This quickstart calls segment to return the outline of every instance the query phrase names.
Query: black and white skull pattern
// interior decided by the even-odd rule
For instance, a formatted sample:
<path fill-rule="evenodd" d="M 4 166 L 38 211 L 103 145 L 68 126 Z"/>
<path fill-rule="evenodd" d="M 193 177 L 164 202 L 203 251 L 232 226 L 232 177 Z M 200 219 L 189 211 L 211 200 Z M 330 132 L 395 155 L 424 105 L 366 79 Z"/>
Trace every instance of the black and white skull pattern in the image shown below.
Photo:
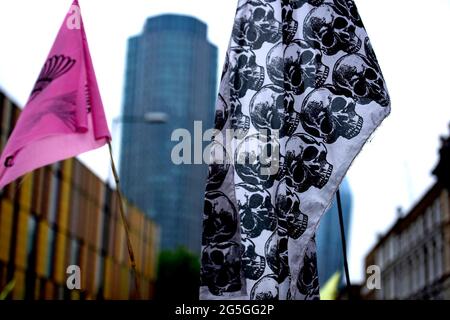
<path fill-rule="evenodd" d="M 298 239 L 306 230 L 308 226 L 308 216 L 300 211 L 300 196 L 294 189 L 287 184 L 287 180 L 283 179 L 278 186 L 276 194 L 276 212 L 278 220 L 278 234 L 283 237 L 287 236 L 294 239 Z"/>
<path fill-rule="evenodd" d="M 219 191 L 211 191 L 206 193 L 205 197 L 203 227 L 203 238 L 202 242 L 204 246 L 211 243 L 219 243 L 231 240 L 237 231 L 238 225 L 238 214 L 234 205 L 227 195 Z"/>
<path fill-rule="evenodd" d="M 230 97 L 230 129 L 232 129 L 234 133 L 233 136 L 237 139 L 243 139 L 247 134 L 250 128 L 250 117 L 242 113 L 242 105 L 240 101 L 235 97 Z"/>
<path fill-rule="evenodd" d="M 234 163 L 236 172 L 243 182 L 263 188 L 268 188 L 272 187 L 279 172 L 279 140 L 271 139 L 267 136 L 258 133 L 246 137 L 238 146 L 235 152 L 235 161 Z"/>
<path fill-rule="evenodd" d="M 255 283 L 250 293 L 250 300 L 274 301 L 279 300 L 279 289 L 278 278 L 276 274 L 270 274 L 265 276 Z"/>
<path fill-rule="evenodd" d="M 265 42 L 272 43 L 278 42 L 281 38 L 281 23 L 275 19 L 275 10 L 271 5 L 263 1 L 257 0 L 248 0 L 237 9 L 232 35 L 233 39 L 237 45 L 242 46 L 249 47 L 255 50 L 260 49 Z"/>
<path fill-rule="evenodd" d="M 286 93 L 284 89 L 275 85 L 267 85 L 257 92 L 253 97 L 250 103 L 250 115 L 253 126 L 259 130 L 265 130 L 267 133 L 277 129 L 280 138 L 292 135 L 298 127 L 300 120 L 300 109 L 296 110 L 294 96 L 290 93 Z"/>
<path fill-rule="evenodd" d="M 211 142 L 209 148 L 210 152 L 210 156 L 208 162 L 208 173 L 206 185 L 206 191 L 210 191 L 217 190 L 221 187 L 227 175 L 231 165 L 231 161 L 224 145 L 219 142 L 215 140 Z"/>
<path fill-rule="evenodd" d="M 229 54 L 227 51 L 225 60 L 224 65 L 222 71 L 221 77 L 221 81 L 223 81 L 224 80 L 227 73 L 229 69 Z"/>
<path fill-rule="evenodd" d="M 312 187 L 322 189 L 328 182 L 333 170 L 333 165 L 327 161 L 327 149 L 323 142 L 317 140 L 313 137 L 307 134 L 294 134 L 286 143 L 285 154 L 283 158 L 283 166 L 282 177 L 286 179 L 286 185 L 292 188 L 299 193 L 305 192 Z"/>
<path fill-rule="evenodd" d="M 282 42 L 286 44 L 290 43 L 295 36 L 296 33 L 298 28 L 298 21 L 293 18 L 293 15 L 294 9 L 291 2 L 288 0 L 282 0 L 282 27 L 283 37 Z"/>
<path fill-rule="evenodd" d="M 300 269 L 296 284 L 299 293 L 302 299 L 307 300 L 315 300 L 319 299 L 319 281 L 317 264 L 316 247 L 314 238 L 312 238 L 307 247 Z"/>
<path fill-rule="evenodd" d="M 229 109 L 227 104 L 221 94 L 218 95 L 218 96 L 215 113 L 215 124 L 214 128 L 220 131 L 224 128 L 229 116 Z"/>
<path fill-rule="evenodd" d="M 244 237 L 241 244 L 242 258 L 242 269 L 246 278 L 254 280 L 258 280 L 263 274 L 265 270 L 266 266 L 266 258 L 262 255 L 256 254 L 256 247 L 254 242 L 248 237 Z"/>
<path fill-rule="evenodd" d="M 302 7 L 303 5 L 307 3 L 311 5 L 312 6 L 317 6 L 321 5 L 324 1 L 325 0 L 281 0 L 283 6 L 284 5 L 290 4 L 291 5 L 293 9 L 298 9 Z M 265 1 L 270 3 L 273 2 L 278 1 L 276 0 L 265 0 Z"/>
<path fill-rule="evenodd" d="M 348 18 L 358 27 L 363 28 L 364 26 L 356 6 L 353 0 L 333 0 L 333 2 L 337 11 Z"/>
<path fill-rule="evenodd" d="M 297 95 L 304 93 L 309 88 L 316 88 L 322 86 L 328 77 L 329 69 L 322 61 L 322 52 L 318 49 L 311 46 L 306 42 L 297 38 L 287 45 L 280 43 L 273 47 L 267 56 L 267 71 L 270 79 L 277 85 L 284 88 L 285 90 L 290 91 Z"/>
<path fill-rule="evenodd" d="M 323 4 L 318 7 L 312 9 L 306 17 L 304 22 L 303 33 L 306 41 L 309 42 L 312 47 L 321 49 L 324 54 L 329 55 L 334 55 L 341 51 L 349 53 L 356 53 L 361 47 L 362 42 L 356 33 L 356 25 L 347 17 L 339 13 L 339 10 L 332 4 Z"/>
<path fill-rule="evenodd" d="M 333 73 L 333 81 L 336 88 L 346 95 L 352 97 L 361 104 L 365 105 L 374 102 L 385 107 L 390 105 L 390 98 L 386 88 L 385 82 L 369 41 L 367 38 L 365 44 L 366 52 L 367 56 L 357 53 L 346 55 L 342 57 L 336 62 Z"/>
<path fill-rule="evenodd" d="M 284 282 L 290 274 L 288 254 L 288 236 L 284 235 L 280 235 L 276 230 L 268 239 L 265 245 L 265 255 L 267 263 L 273 273 L 277 276 L 277 280 L 279 284 Z"/>
<path fill-rule="evenodd" d="M 201 257 L 201 286 L 207 286 L 211 293 L 217 296 L 219 296 L 226 292 L 234 292 L 240 290 L 242 285 L 241 278 L 241 245 L 235 242 L 223 242 L 215 244 L 209 244 L 203 249 Z"/>
<path fill-rule="evenodd" d="M 225 146 L 217 144 L 212 152 L 230 151 L 225 157 L 233 163 L 220 163 L 214 154 L 210 163 L 205 198 L 202 253 L 201 299 L 227 298 L 256 300 L 319 299 L 316 247 L 314 235 L 318 222 L 350 164 L 370 135 L 390 112 L 390 99 L 383 76 L 360 16 L 353 0 L 239 0 L 216 106 L 215 129 L 222 131 L 231 129 L 235 132 Z"/>
<path fill-rule="evenodd" d="M 234 97 L 241 98 L 245 96 L 248 90 L 252 90 L 257 91 L 262 87 L 265 77 L 264 67 L 257 64 L 255 52 L 247 48 L 237 47 L 230 48 L 229 61 L 229 80 L 231 95 Z"/>
<path fill-rule="evenodd" d="M 240 195 L 237 201 L 237 205 L 239 212 L 241 228 L 241 233 L 250 238 L 258 238 L 264 230 L 273 231 L 277 225 L 277 218 L 275 214 L 275 209 L 272 203 L 272 195 L 266 190 L 250 184 L 244 183 L 240 183 L 236 185 L 236 194 Z"/>
<path fill-rule="evenodd" d="M 359 134 L 363 125 L 363 118 L 355 112 L 356 103 L 353 98 L 337 94 L 335 89 L 330 86 L 316 89 L 309 93 L 303 103 L 301 114 L 301 120 L 303 128 L 306 132 L 317 138 L 321 138 L 326 144 L 334 143 L 340 137 L 351 139 Z"/>

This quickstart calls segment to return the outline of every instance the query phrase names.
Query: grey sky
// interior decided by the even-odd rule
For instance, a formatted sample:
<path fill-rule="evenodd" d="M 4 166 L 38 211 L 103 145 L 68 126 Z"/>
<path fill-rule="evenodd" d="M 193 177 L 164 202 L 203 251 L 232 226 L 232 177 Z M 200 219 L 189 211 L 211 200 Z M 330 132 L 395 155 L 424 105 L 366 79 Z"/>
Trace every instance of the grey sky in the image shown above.
<path fill-rule="evenodd" d="M 360 280 L 363 274 L 362 259 L 375 242 L 377 233 L 385 231 L 396 220 L 396 207 L 410 208 L 424 193 L 433 181 L 430 172 L 436 161 L 440 135 L 447 133 L 450 116 L 449 90 L 450 60 L 449 56 L 450 0 L 430 0 L 426 2 L 415 0 L 355 0 L 373 45 L 388 85 L 392 100 L 392 113 L 378 130 L 351 167 L 348 175 L 355 199 L 350 245 L 350 269 L 353 280 Z M 124 72 L 127 38 L 140 32 L 147 17 L 170 12 L 192 15 L 207 23 L 209 27 L 209 39 L 219 47 L 219 68 L 222 64 L 231 31 L 237 0 L 115 0 L 79 0 L 100 87 L 109 121 L 119 115 L 122 101 Z M 0 5 L 0 85 L 19 105 L 25 102 L 72 0 L 1 0 Z M 106 178 L 108 171 L 107 148 L 82 156 L 82 160 L 102 177 Z"/>

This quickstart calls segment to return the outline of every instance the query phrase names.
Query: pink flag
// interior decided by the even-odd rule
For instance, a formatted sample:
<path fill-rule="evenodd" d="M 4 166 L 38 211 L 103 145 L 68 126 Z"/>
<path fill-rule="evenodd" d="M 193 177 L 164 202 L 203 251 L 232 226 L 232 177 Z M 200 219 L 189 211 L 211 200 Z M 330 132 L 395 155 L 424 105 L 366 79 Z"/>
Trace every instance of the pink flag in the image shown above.
<path fill-rule="evenodd" d="M 24 174 L 40 167 L 101 147 L 111 139 L 105 116 L 85 33 L 78 2 L 75 0 L 72 5 L 61 27 L 56 39 L 28 100 L 0 158 L 0 189 L 6 185 Z"/>

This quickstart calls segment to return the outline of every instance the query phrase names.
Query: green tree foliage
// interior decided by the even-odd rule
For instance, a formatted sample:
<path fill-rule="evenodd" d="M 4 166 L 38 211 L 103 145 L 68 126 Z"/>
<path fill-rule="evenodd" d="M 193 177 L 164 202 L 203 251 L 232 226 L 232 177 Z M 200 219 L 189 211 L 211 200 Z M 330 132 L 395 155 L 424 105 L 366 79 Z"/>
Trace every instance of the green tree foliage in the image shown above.
<path fill-rule="evenodd" d="M 177 300 L 198 300 L 200 279 L 199 275 L 200 271 L 200 264 L 199 257 L 182 247 L 172 251 L 161 251 L 158 262 L 158 275 L 156 285 L 155 299 L 160 300 L 168 300 L 172 301 Z"/>

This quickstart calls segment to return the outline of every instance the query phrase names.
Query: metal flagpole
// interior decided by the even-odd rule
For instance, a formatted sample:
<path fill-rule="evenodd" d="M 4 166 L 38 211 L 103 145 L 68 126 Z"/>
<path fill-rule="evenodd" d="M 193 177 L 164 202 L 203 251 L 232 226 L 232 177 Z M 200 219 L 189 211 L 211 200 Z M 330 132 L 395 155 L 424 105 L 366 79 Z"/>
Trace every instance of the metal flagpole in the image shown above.
<path fill-rule="evenodd" d="M 118 197 L 119 197 L 119 206 L 121 218 L 123 223 L 126 235 L 127 245 L 131 266 L 134 273 L 135 282 L 135 286 L 137 294 L 137 298 L 140 299 L 140 289 L 136 267 L 136 264 L 134 252 L 131 241 L 130 237 L 129 226 L 125 215 L 125 211 L 123 199 L 119 184 L 119 177 L 117 173 L 112 150 L 111 142 L 108 140 L 108 146 L 110 155 L 111 165 L 112 170 L 116 185 Z"/>
<path fill-rule="evenodd" d="M 336 193 L 338 209 L 339 217 L 340 229 L 342 245 L 343 254 L 344 262 L 344 267 L 346 280 L 346 284 L 348 293 L 349 300 L 351 297 L 351 285 L 349 273 L 348 262 L 347 256 L 345 232 L 344 228 L 343 213 L 342 209 L 340 193 L 339 188 Z"/>

